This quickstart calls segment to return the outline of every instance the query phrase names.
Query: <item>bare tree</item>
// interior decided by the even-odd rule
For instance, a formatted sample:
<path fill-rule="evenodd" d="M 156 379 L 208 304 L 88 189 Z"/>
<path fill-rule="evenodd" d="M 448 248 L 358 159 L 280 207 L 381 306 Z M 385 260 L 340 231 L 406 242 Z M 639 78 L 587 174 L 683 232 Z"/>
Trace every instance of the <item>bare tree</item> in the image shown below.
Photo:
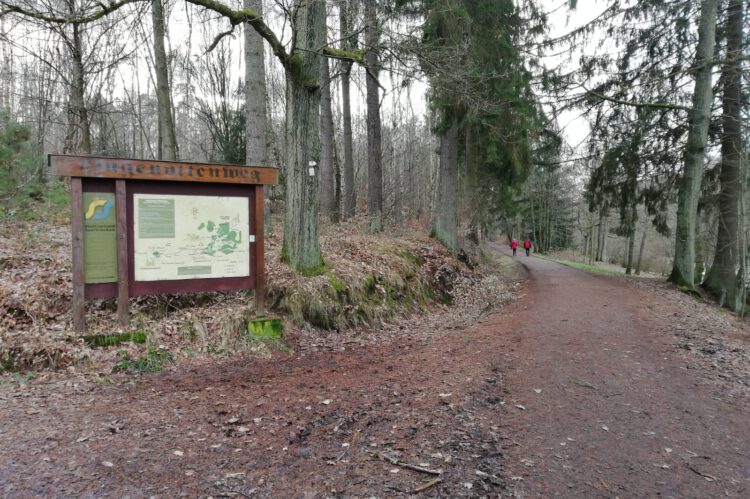
<path fill-rule="evenodd" d="M 245 104 L 246 116 L 245 120 L 246 126 L 246 163 L 252 165 L 267 165 L 268 157 L 266 145 L 266 132 L 267 126 L 265 64 L 263 38 L 249 25 L 245 25 L 244 29 L 245 43 Z M 244 0 L 244 7 L 250 9 L 263 16 L 263 9 L 262 0 Z"/>
<path fill-rule="evenodd" d="M 377 15 L 377 0 L 364 0 L 365 18 L 365 39 L 366 53 L 365 57 L 366 77 L 367 128 L 368 144 L 368 207 L 369 227 L 371 232 L 380 232 L 383 228 L 382 154 L 380 104 L 378 75 L 380 68 L 378 49 L 380 32 Z"/>
<path fill-rule="evenodd" d="M 174 160 L 178 159 L 178 151 L 172 110 L 173 110 L 169 81 L 169 67 L 164 43 L 165 35 L 165 14 L 162 0 L 151 0 L 154 52 L 154 67 L 156 75 L 156 90 L 159 114 L 159 159 Z"/>
<path fill-rule="evenodd" d="M 352 132 L 351 99 L 350 93 L 352 62 L 344 59 L 341 63 L 341 89 L 343 132 L 343 219 L 351 218 L 355 215 L 356 197 L 356 188 L 355 183 Z M 356 48 L 357 44 L 356 36 L 353 32 L 353 26 L 358 4 L 358 0 L 339 0 L 339 14 L 340 34 L 343 50 L 351 52 Z"/>
<path fill-rule="evenodd" d="M 321 57 L 321 92 L 320 125 L 321 158 L 320 165 L 320 204 L 321 214 L 335 220 L 339 217 L 335 212 L 334 157 L 334 133 L 332 109 L 331 84 L 331 77 L 329 67 L 328 58 Z"/>

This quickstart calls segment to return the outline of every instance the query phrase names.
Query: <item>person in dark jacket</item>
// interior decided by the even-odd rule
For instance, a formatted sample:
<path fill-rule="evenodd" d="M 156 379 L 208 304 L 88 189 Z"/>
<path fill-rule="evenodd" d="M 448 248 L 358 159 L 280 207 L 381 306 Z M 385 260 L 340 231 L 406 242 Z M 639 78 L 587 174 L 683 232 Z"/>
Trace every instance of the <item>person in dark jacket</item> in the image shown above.
<path fill-rule="evenodd" d="M 530 254 L 530 249 L 532 248 L 532 244 L 529 238 L 527 237 L 524 242 L 524 248 L 526 252 L 526 256 L 529 256 Z"/>

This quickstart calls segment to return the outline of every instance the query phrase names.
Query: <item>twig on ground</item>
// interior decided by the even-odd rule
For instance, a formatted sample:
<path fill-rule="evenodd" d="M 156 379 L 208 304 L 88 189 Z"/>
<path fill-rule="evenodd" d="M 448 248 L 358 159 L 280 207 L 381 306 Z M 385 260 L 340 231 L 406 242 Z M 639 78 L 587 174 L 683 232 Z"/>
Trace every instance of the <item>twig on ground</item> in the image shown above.
<path fill-rule="evenodd" d="M 579 386 L 592 389 L 596 389 L 596 387 L 592 384 L 588 382 L 581 380 L 574 380 L 574 383 Z"/>
<path fill-rule="evenodd" d="M 702 472 L 696 468 L 689 464 L 687 466 L 690 470 L 709 481 L 714 481 L 718 480 L 717 478 L 711 475 Z"/>
<path fill-rule="evenodd" d="M 343 459 L 350 449 L 353 448 L 361 432 L 361 430 L 356 430 L 353 435 L 351 441 L 349 445 L 336 459 L 337 462 L 342 460 Z"/>
<path fill-rule="evenodd" d="M 415 471 L 438 476 L 442 474 L 442 470 L 433 470 L 401 461 L 385 454 L 381 454 L 377 452 L 375 452 L 370 455 L 376 459 L 380 459 L 391 463 L 391 464 Z"/>
<path fill-rule="evenodd" d="M 440 478 L 436 478 L 426 483 L 421 485 L 414 490 L 414 494 L 419 493 L 424 491 L 437 484 L 442 483 L 442 479 Z"/>

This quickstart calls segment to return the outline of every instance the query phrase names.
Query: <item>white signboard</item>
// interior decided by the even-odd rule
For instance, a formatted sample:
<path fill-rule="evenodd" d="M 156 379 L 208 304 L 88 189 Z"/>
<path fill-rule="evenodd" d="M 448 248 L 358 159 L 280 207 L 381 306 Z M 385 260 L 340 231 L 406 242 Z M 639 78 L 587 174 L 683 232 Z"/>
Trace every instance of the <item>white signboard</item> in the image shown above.
<path fill-rule="evenodd" d="M 249 211 L 248 198 L 221 196 L 197 196 L 154 194 L 134 194 L 134 281 L 152 281 L 202 278 L 249 277 L 249 244 L 255 237 L 249 233 Z"/>

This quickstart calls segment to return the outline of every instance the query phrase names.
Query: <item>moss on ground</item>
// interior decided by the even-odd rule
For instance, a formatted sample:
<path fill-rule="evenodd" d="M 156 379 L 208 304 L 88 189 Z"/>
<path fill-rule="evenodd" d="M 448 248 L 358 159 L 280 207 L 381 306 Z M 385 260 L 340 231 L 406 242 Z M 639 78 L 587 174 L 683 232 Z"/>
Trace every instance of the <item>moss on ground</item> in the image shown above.
<path fill-rule="evenodd" d="M 91 335 L 83 337 L 85 343 L 93 347 L 103 347 L 112 346 L 127 342 L 138 343 L 145 343 L 147 338 L 147 333 L 142 329 L 140 330 L 116 334 L 104 335 Z"/>

